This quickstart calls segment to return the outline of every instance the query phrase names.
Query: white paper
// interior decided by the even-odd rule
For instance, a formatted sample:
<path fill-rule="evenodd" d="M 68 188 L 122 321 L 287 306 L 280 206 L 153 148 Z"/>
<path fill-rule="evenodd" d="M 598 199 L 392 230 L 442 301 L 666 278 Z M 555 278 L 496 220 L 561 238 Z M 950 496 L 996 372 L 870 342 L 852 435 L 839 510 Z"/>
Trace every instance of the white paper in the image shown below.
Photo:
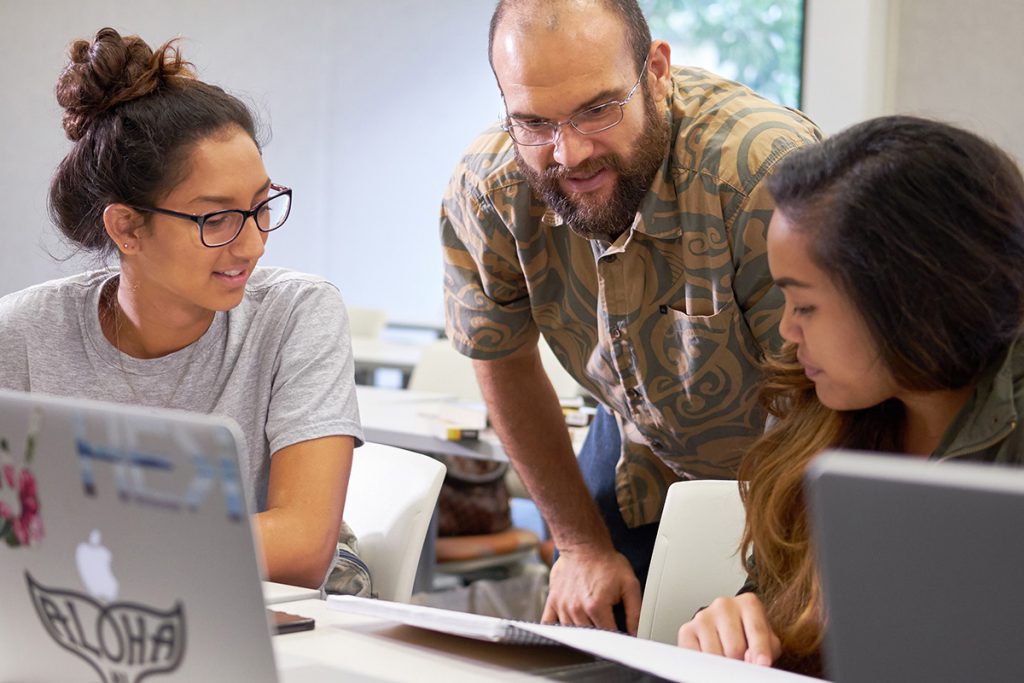
<path fill-rule="evenodd" d="M 669 680 L 685 683 L 821 683 L 820 679 L 813 678 L 717 656 L 684 649 L 653 641 L 640 639 L 620 633 L 595 629 L 517 622 L 517 626 L 565 645 Z"/>
<path fill-rule="evenodd" d="M 449 634 L 494 642 L 522 644 L 554 644 L 542 636 L 522 628 L 523 622 L 432 607 L 379 600 L 345 595 L 332 595 L 327 598 L 327 609 L 391 620 L 408 625 Z"/>
<path fill-rule="evenodd" d="M 542 638 L 673 681 L 687 683 L 822 683 L 817 679 L 718 656 L 696 652 L 653 641 L 640 639 L 620 633 L 598 629 L 515 621 L 430 607 L 347 596 L 331 596 L 327 600 L 327 608 L 396 621 L 412 626 L 467 637 L 498 642 L 516 639 L 512 631 L 524 631 Z"/>

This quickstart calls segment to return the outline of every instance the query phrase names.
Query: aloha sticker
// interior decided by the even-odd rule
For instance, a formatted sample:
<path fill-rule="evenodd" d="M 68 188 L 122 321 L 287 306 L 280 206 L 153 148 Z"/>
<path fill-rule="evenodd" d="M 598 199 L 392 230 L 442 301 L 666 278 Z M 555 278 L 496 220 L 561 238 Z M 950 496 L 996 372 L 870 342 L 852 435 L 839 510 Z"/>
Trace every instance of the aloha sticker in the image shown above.
<path fill-rule="evenodd" d="M 41 516 L 36 479 L 29 466 L 34 458 L 37 441 L 42 419 L 39 409 L 31 411 L 27 438 L 20 459 L 16 459 L 12 453 L 7 439 L 0 437 L 0 539 L 9 547 L 31 546 L 40 542 L 45 534 Z"/>
<path fill-rule="evenodd" d="M 102 683 L 135 683 L 153 674 L 172 672 L 180 666 L 185 652 L 186 638 L 184 607 L 180 601 L 172 609 L 163 611 L 131 602 L 114 602 L 106 604 L 87 595 L 73 591 L 43 587 L 26 571 L 26 579 L 30 596 L 44 628 L 60 646 L 85 660 L 100 675 Z"/>

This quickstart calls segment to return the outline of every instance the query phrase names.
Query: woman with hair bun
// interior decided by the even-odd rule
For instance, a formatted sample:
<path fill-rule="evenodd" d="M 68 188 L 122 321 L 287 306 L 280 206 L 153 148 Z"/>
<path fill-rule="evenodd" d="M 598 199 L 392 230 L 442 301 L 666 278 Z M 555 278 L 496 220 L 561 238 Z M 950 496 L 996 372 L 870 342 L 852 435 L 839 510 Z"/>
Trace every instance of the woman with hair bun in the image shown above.
<path fill-rule="evenodd" d="M 32 287 L 0 298 L 0 387 L 215 414 L 235 419 L 244 437 L 240 467 L 270 580 L 313 587 L 322 585 L 335 555 L 353 449 L 362 439 L 355 396 L 347 316 L 338 289 L 321 278 L 275 268 L 257 268 L 269 233 L 286 225 L 293 191 L 271 178 L 263 164 L 254 118 L 242 101 L 199 79 L 171 41 L 154 51 L 140 38 L 104 28 L 91 40 L 74 41 L 56 89 L 68 138 L 74 143 L 53 177 L 49 197 L 51 216 L 65 238 L 78 250 L 117 257 L 119 267 L 92 271 Z"/>
<path fill-rule="evenodd" d="M 1003 151 L 972 133 L 935 121 L 899 116 L 870 120 L 785 157 L 767 183 L 777 206 L 768 231 L 768 255 L 773 278 L 787 299 L 779 331 L 787 343 L 768 365 L 761 397 L 778 421 L 749 451 L 738 472 L 747 514 L 742 546 L 743 557 L 752 557 L 750 581 L 739 596 L 719 598 L 679 629 L 680 646 L 821 675 L 820 651 L 826 622 L 801 483 L 809 461 L 827 447 L 898 453 L 937 461 L 962 460 L 1018 466 L 1024 463 L 1024 435 L 1018 426 L 1024 400 L 1024 181 L 1017 166 Z"/>

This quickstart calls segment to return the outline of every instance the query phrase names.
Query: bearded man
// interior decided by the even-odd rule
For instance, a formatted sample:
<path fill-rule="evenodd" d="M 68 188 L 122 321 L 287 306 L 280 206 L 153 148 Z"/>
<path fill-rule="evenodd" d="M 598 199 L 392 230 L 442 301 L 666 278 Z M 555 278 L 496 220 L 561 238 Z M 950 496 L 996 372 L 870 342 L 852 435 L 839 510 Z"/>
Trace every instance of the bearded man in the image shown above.
<path fill-rule="evenodd" d="M 699 69 L 672 67 L 668 43 L 653 40 L 636 0 L 503 0 L 498 4 L 490 26 L 490 61 L 507 111 L 503 122 L 475 139 L 457 168 L 442 203 L 441 232 L 445 263 L 446 328 L 455 348 L 471 358 L 493 423 L 512 462 L 545 517 L 559 551 L 542 620 L 636 631 L 641 597 L 667 487 L 677 480 L 732 477 L 747 445 L 763 430 L 765 415 L 757 403 L 758 359 L 776 346 L 783 300 L 769 273 L 764 242 L 773 207 L 763 181 L 777 162 L 794 148 L 820 139 L 816 127 L 799 113 L 764 100 L 745 87 Z M 572 376 L 601 403 L 577 461 L 557 398 L 543 370 L 537 345 L 540 333 Z"/>

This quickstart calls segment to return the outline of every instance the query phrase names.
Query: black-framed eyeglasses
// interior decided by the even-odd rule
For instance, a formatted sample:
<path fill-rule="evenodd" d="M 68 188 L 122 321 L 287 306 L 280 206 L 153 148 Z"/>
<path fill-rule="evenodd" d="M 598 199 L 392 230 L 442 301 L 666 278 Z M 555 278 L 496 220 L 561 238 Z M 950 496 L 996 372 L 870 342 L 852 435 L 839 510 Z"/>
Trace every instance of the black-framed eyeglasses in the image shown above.
<path fill-rule="evenodd" d="M 566 120 L 558 122 L 538 119 L 520 119 L 506 115 L 503 127 L 516 143 L 525 146 L 542 146 L 554 143 L 560 130 L 563 126 L 569 125 L 578 132 L 585 135 L 591 135 L 605 131 L 619 124 L 624 118 L 624 107 L 630 100 L 638 89 L 646 73 L 647 63 L 646 58 L 637 81 L 622 100 L 614 100 L 593 106 L 578 112 Z"/>
<path fill-rule="evenodd" d="M 222 210 L 200 215 L 189 214 L 156 207 L 130 206 L 136 210 L 161 214 L 192 221 L 198 225 L 201 241 L 204 246 L 213 248 L 227 245 L 238 237 L 247 219 L 252 217 L 260 231 L 268 233 L 281 227 L 289 217 L 292 200 L 292 189 L 284 186 L 271 183 L 270 190 L 273 194 L 249 210 L 233 209 Z"/>

